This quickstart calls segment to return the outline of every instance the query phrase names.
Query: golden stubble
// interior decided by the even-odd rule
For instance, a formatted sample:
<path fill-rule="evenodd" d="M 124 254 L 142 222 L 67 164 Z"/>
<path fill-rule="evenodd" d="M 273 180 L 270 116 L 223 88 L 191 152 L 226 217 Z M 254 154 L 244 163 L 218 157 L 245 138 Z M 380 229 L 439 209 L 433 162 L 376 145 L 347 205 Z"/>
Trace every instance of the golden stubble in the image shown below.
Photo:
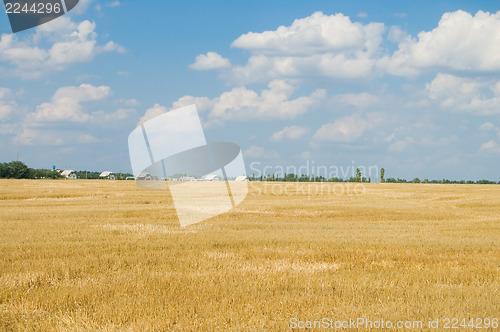
<path fill-rule="evenodd" d="M 283 330 L 289 327 L 290 319 L 316 320 L 324 317 L 341 320 L 360 317 L 389 320 L 424 320 L 451 317 L 463 318 L 498 317 L 500 308 L 500 185 L 365 184 L 361 187 L 354 184 L 276 183 L 249 182 L 250 191 L 244 202 L 229 212 L 195 225 L 180 228 L 168 191 L 142 190 L 131 181 L 79 180 L 0 180 L 0 330 L 44 330 L 48 331 L 83 330 L 119 331 L 124 330 Z"/>

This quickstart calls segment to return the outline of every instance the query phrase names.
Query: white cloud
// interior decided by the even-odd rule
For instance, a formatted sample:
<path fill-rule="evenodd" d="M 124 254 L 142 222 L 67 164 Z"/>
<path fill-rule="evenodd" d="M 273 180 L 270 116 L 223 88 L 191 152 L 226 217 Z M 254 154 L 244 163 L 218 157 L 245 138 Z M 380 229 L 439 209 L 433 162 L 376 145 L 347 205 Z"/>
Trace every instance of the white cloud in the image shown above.
<path fill-rule="evenodd" d="M 231 66 L 229 59 L 223 57 L 217 53 L 213 52 L 209 52 L 206 54 L 201 54 L 197 56 L 194 63 L 188 67 L 195 70 L 209 70 L 227 68 Z"/>
<path fill-rule="evenodd" d="M 107 123 L 109 124 L 128 119 L 129 118 L 136 114 L 135 109 L 125 108 L 120 108 L 115 111 L 110 113 L 102 111 L 97 111 L 90 113 L 91 119 L 92 122 Z"/>
<path fill-rule="evenodd" d="M 416 39 L 408 37 L 401 42 L 397 51 L 390 57 L 386 57 L 380 61 L 380 66 L 393 75 L 418 75 L 422 69 L 436 67 L 447 68 L 453 70 L 476 71 L 500 71 L 500 11 L 495 14 L 479 11 L 473 16 L 466 12 L 460 10 L 443 14 L 438 26 L 431 31 L 421 31 Z"/>
<path fill-rule="evenodd" d="M 362 18 L 367 18 L 368 16 L 369 15 L 365 12 L 359 12 L 357 15 L 357 17 Z"/>
<path fill-rule="evenodd" d="M 341 105 L 352 106 L 359 109 L 363 109 L 367 108 L 372 107 L 379 102 L 379 97 L 373 94 L 363 92 L 361 93 L 352 93 L 340 94 L 333 97 L 331 99 L 332 102 L 337 105 L 339 104 Z"/>
<path fill-rule="evenodd" d="M 177 101 L 173 102 L 172 106 L 170 110 L 174 110 L 180 108 L 194 104 L 195 104 L 198 112 L 201 113 L 205 112 L 209 110 L 214 106 L 215 100 L 212 100 L 206 97 L 195 97 L 187 95 L 180 98 Z"/>
<path fill-rule="evenodd" d="M 274 79 L 291 78 L 323 77 L 352 79 L 361 78 L 365 78 L 371 75 L 374 68 L 375 63 L 372 58 L 365 56 L 359 56 L 352 57 L 342 53 L 338 54 L 327 53 L 325 54 L 316 54 L 308 56 L 275 56 L 259 55 L 251 56 L 245 66 L 236 66 L 232 67 L 231 72 L 223 75 L 225 77 L 231 81 L 242 83 L 260 82 Z"/>
<path fill-rule="evenodd" d="M 243 151 L 243 154 L 245 157 L 256 158 L 260 157 L 264 155 L 265 151 L 263 147 L 255 146 L 257 145 L 253 145 Z"/>
<path fill-rule="evenodd" d="M 40 146 L 47 145 L 53 146 L 62 145 L 69 142 L 67 139 L 71 139 L 71 136 L 67 135 L 67 133 L 58 132 L 51 130 L 36 129 L 28 127 L 25 127 L 19 136 L 19 140 L 22 145 L 36 145 Z"/>
<path fill-rule="evenodd" d="M 270 159 L 274 159 L 279 158 L 279 154 L 275 151 L 269 151 L 262 147 L 255 145 L 253 145 L 243 151 L 243 156 L 246 158 L 257 158 Z"/>
<path fill-rule="evenodd" d="M 280 26 L 276 31 L 267 31 L 260 33 L 256 33 L 250 32 L 239 37 L 232 44 L 232 46 L 263 54 L 316 54 L 322 52 L 330 52 L 336 50 L 354 51 L 359 51 L 365 48 L 367 53 L 372 53 L 378 50 L 379 45 L 382 40 L 381 35 L 384 29 L 384 25 L 380 23 L 372 23 L 365 25 L 358 23 L 353 23 L 348 17 L 340 13 L 333 15 L 325 15 L 321 12 L 316 12 L 310 16 L 302 19 L 297 19 L 289 26 Z"/>
<path fill-rule="evenodd" d="M 0 88 L 0 120 L 7 118 L 8 116 L 12 114 L 17 105 L 13 99 L 11 95 L 11 93 L 10 89 L 4 88 Z"/>
<path fill-rule="evenodd" d="M 121 126 L 125 120 L 132 118 L 137 112 L 132 108 L 119 108 L 114 111 L 103 111 L 98 109 L 104 105 L 127 104 L 131 101 L 118 100 L 112 101 L 107 100 L 112 93 L 109 86 L 94 86 L 90 84 L 82 84 L 78 86 L 68 86 L 59 88 L 52 97 L 50 102 L 46 102 L 37 106 L 35 111 L 27 114 L 22 123 L 21 133 L 19 137 L 22 144 L 37 146 L 47 145 L 51 146 L 85 144 L 97 143 L 102 141 L 103 128 L 107 132 Z"/>
<path fill-rule="evenodd" d="M 365 133 L 379 124 L 382 120 L 382 114 L 378 113 L 367 113 L 363 115 L 356 114 L 338 119 L 333 122 L 322 125 L 314 135 L 313 139 L 317 141 L 341 142 L 348 143 L 353 142 L 362 137 Z"/>
<path fill-rule="evenodd" d="M 20 40 L 16 34 L 2 34 L 0 38 L 0 62 L 8 63 L 6 71 L 10 74 L 25 79 L 31 79 L 38 78 L 52 71 L 61 71 L 76 63 L 90 62 L 97 54 L 115 51 L 124 52 L 124 48 L 111 41 L 104 45 L 97 45 L 97 34 L 95 30 L 96 24 L 86 20 L 78 24 L 74 23 L 66 16 L 39 26 L 31 40 Z M 52 44 L 49 48 L 42 48 L 45 40 Z"/>
<path fill-rule="evenodd" d="M 482 131 L 500 131 L 500 128 L 499 128 L 492 123 L 490 122 L 486 122 L 482 124 L 479 129 Z"/>
<path fill-rule="evenodd" d="M 135 107 L 140 105 L 140 102 L 133 98 L 131 99 L 121 99 L 119 102 L 126 106 Z"/>
<path fill-rule="evenodd" d="M 273 133 L 270 138 L 271 141 L 280 141 L 288 139 L 289 140 L 296 140 L 301 138 L 308 133 L 309 133 L 310 129 L 306 127 L 298 126 L 295 125 L 291 126 L 287 126 L 281 130 Z"/>
<path fill-rule="evenodd" d="M 409 38 L 408 34 L 403 31 L 400 27 L 396 26 L 392 26 L 389 30 L 388 36 L 388 40 L 395 43 L 400 43 Z"/>
<path fill-rule="evenodd" d="M 243 87 L 235 88 L 230 91 L 223 93 L 217 100 L 212 110 L 209 114 L 209 119 L 215 119 L 221 121 L 231 120 L 258 119 L 270 119 L 274 118 L 291 119 L 307 112 L 317 103 L 325 97 L 325 91 L 321 90 L 317 90 L 308 96 L 299 97 L 295 99 L 290 99 L 296 88 L 282 80 L 276 80 L 269 83 L 269 89 L 261 91 L 260 95 L 254 91 Z"/>
<path fill-rule="evenodd" d="M 159 104 L 154 104 L 154 106 L 146 110 L 145 114 L 144 115 L 137 124 L 138 126 L 151 119 L 162 114 L 166 113 L 168 110 L 166 107 Z"/>
<path fill-rule="evenodd" d="M 426 84 L 426 89 L 429 99 L 439 104 L 441 108 L 453 111 L 465 112 L 474 114 L 483 115 L 500 114 L 500 82 L 491 81 L 459 77 L 452 75 L 439 73 L 430 83 Z"/>
<path fill-rule="evenodd" d="M 89 133 L 83 132 L 64 130 L 58 130 L 39 128 L 33 128 L 25 126 L 19 136 L 19 140 L 22 145 L 37 146 L 73 146 L 79 144 L 91 144 L 101 142 L 102 140 Z"/>
<path fill-rule="evenodd" d="M 376 56 L 380 49 L 384 25 L 380 23 L 371 23 L 364 25 L 357 22 L 351 22 L 350 18 L 340 13 L 333 15 L 325 15 L 319 11 L 308 17 L 296 20 L 289 26 L 280 26 L 277 30 L 258 33 L 250 32 L 239 37 L 233 42 L 232 46 L 248 50 L 253 53 L 245 66 L 233 66 L 231 72 L 225 76 L 230 79 L 239 82 L 252 82 L 291 77 L 324 76 L 338 78 L 355 78 L 364 77 L 371 74 L 375 64 Z"/>
<path fill-rule="evenodd" d="M 36 107 L 36 111 L 28 114 L 26 118 L 27 122 L 30 126 L 39 126 L 45 123 L 58 122 L 62 121 L 80 123 L 94 122 L 103 124 L 127 119 L 135 114 L 135 110 L 128 108 L 120 108 L 113 112 L 106 112 L 98 110 L 90 112 L 86 109 L 85 104 L 92 102 L 102 101 L 112 94 L 109 86 L 95 86 L 88 84 L 82 84 L 79 86 L 60 87 L 53 96 L 51 102 L 46 102 L 41 104 Z"/>
<path fill-rule="evenodd" d="M 59 121 L 82 122 L 87 122 L 92 120 L 92 114 L 87 113 L 83 110 L 82 103 L 101 100 L 110 95 L 111 89 L 107 86 L 101 86 L 97 87 L 89 84 L 83 84 L 79 86 L 71 86 L 59 88 L 54 95 L 51 102 L 44 103 L 38 106 L 35 113 L 28 114 L 27 120 L 37 122 L 50 122 Z"/>
<path fill-rule="evenodd" d="M 291 98 L 296 88 L 289 83 L 283 80 L 270 81 L 267 88 L 259 92 L 242 87 L 233 88 L 232 90 L 224 92 L 218 97 L 211 99 L 204 97 L 183 96 L 172 104 L 172 109 L 195 103 L 200 112 L 209 111 L 207 117 L 208 122 L 207 125 L 221 124 L 227 121 L 234 120 L 261 119 L 292 119 L 311 110 L 321 102 L 325 97 L 325 91 L 320 89 L 316 90 L 308 96 L 303 96 L 292 99 Z"/>
<path fill-rule="evenodd" d="M 120 1 L 112 1 L 114 2 L 107 3 L 106 6 L 112 8 L 117 7 L 121 5 Z"/>
<path fill-rule="evenodd" d="M 416 76 L 427 70 L 455 71 L 477 72 L 500 71 L 500 11 L 495 14 L 480 11 L 473 15 L 460 10 L 443 14 L 436 28 L 430 31 L 422 31 L 414 38 L 397 26 L 392 26 L 387 36 L 388 40 L 398 44 L 398 48 L 392 55 L 382 48 L 385 27 L 383 23 L 372 22 L 367 24 L 352 21 L 349 17 L 342 14 L 328 15 L 318 12 L 304 18 L 298 19 L 288 26 L 281 26 L 276 29 L 262 32 L 249 32 L 240 36 L 232 43 L 232 47 L 248 50 L 251 54 L 246 64 L 231 66 L 230 61 L 213 52 L 200 55 L 190 67 L 199 70 L 219 69 L 223 68 L 222 77 L 233 83 L 242 84 L 267 81 L 277 79 L 323 77 L 338 79 L 364 79 L 383 74 L 402 76 Z M 401 18 L 407 14 L 394 14 Z"/>
<path fill-rule="evenodd" d="M 388 147 L 388 152 L 406 152 L 411 151 L 410 148 L 417 147 L 425 147 L 427 151 L 437 147 L 442 147 L 449 150 L 459 142 L 459 137 L 454 134 L 443 136 L 443 127 L 424 121 L 412 122 L 401 125 L 393 131 L 390 135 L 385 138 L 386 142 L 390 143 Z"/>
<path fill-rule="evenodd" d="M 137 125 L 140 125 L 145 122 L 157 116 L 167 112 L 194 104 L 196 106 L 198 113 L 202 113 L 211 109 L 216 101 L 216 99 L 212 100 L 206 97 L 195 97 L 187 95 L 180 98 L 172 103 L 172 107 L 168 108 L 157 103 L 152 107 L 146 110 L 145 114 L 140 120 Z"/>
<path fill-rule="evenodd" d="M 500 153 L 500 145 L 495 142 L 494 140 L 491 140 L 481 145 L 480 150 L 480 152 L 489 153 Z"/>

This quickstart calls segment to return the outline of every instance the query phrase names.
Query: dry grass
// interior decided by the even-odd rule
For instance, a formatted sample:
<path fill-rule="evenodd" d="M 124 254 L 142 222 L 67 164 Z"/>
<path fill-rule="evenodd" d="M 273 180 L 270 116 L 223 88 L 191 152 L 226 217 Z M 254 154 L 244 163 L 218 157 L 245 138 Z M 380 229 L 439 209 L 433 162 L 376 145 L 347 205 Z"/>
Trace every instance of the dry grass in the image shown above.
<path fill-rule="evenodd" d="M 500 310 L 500 185 L 368 184 L 365 192 L 355 191 L 352 184 L 336 184 L 337 194 L 316 192 L 318 184 L 289 185 L 286 195 L 274 184 L 251 183 L 250 194 L 242 204 L 230 212 L 193 226 L 180 228 L 166 191 L 147 191 L 125 181 L 0 180 L 0 330 L 101 330 L 105 331 L 124 330 L 279 330 L 288 328 L 291 317 L 311 320 L 323 318 L 342 319 L 361 317 L 396 321 L 451 317 L 498 317 Z"/>

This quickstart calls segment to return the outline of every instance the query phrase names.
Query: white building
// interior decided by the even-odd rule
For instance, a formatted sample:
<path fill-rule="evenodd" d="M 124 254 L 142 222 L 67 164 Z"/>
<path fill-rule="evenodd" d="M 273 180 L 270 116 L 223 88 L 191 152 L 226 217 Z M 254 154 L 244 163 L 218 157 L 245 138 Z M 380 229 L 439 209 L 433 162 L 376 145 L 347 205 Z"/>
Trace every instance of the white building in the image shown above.
<path fill-rule="evenodd" d="M 218 181 L 219 179 L 217 175 L 213 174 L 208 174 L 210 175 L 206 175 L 203 179 L 205 181 Z"/>
<path fill-rule="evenodd" d="M 248 177 L 246 176 L 240 176 L 236 177 L 234 181 L 240 182 L 244 182 L 249 181 Z"/>
<path fill-rule="evenodd" d="M 77 179 L 77 176 L 74 170 L 65 170 L 59 173 L 67 179 Z"/>
<path fill-rule="evenodd" d="M 184 176 L 180 178 L 179 181 L 194 181 L 196 180 L 195 177 L 189 176 Z"/>
<path fill-rule="evenodd" d="M 104 179 L 106 178 L 111 180 L 115 180 L 116 178 L 115 174 L 113 172 L 107 171 L 102 172 L 99 176 L 99 178 L 103 178 Z"/>
<path fill-rule="evenodd" d="M 138 174 L 135 178 L 137 180 L 145 180 L 149 181 L 154 179 L 153 178 L 150 173 L 144 172 L 142 172 Z"/>

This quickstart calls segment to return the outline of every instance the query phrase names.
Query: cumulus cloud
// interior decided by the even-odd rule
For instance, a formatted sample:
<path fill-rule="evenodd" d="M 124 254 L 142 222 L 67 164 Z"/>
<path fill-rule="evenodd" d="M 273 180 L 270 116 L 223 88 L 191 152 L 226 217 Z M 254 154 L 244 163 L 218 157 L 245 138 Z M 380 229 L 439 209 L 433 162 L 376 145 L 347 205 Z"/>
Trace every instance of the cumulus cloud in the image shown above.
<path fill-rule="evenodd" d="M 206 97 L 195 97 L 187 95 L 180 98 L 177 101 L 173 102 L 171 110 L 172 110 L 195 104 L 199 113 L 202 113 L 207 111 L 211 109 L 216 101 Z"/>
<path fill-rule="evenodd" d="M 196 97 L 187 95 L 180 98 L 172 103 L 172 107 L 168 108 L 157 103 L 152 107 L 146 110 L 144 115 L 137 124 L 138 126 L 147 121 L 157 116 L 167 112 L 194 104 L 196 107 L 198 112 L 202 113 L 212 108 L 216 101 L 216 99 L 210 99 L 206 97 Z"/>
<path fill-rule="evenodd" d="M 243 155 L 246 157 L 256 158 L 259 157 L 263 156 L 265 152 L 265 149 L 262 147 L 254 145 L 250 146 L 250 147 L 243 151 Z"/>
<path fill-rule="evenodd" d="M 420 121 L 402 124 L 389 135 L 384 140 L 389 143 L 388 150 L 390 152 L 408 152 L 410 148 L 417 147 L 424 147 L 429 151 L 434 148 L 438 147 L 442 147 L 448 150 L 459 142 L 459 137 L 454 134 L 443 135 L 443 127 L 428 122 Z"/>
<path fill-rule="evenodd" d="M 253 145 L 243 151 L 243 155 L 244 157 L 253 158 L 274 159 L 279 158 L 279 154 L 275 151 L 269 151 L 262 147 L 255 145 Z"/>
<path fill-rule="evenodd" d="M 486 122 L 482 124 L 479 129 L 482 131 L 500 131 L 500 128 L 499 128 L 492 123 L 490 122 Z"/>
<path fill-rule="evenodd" d="M 289 26 L 280 26 L 277 30 L 258 33 L 250 32 L 239 37 L 232 44 L 233 47 L 245 49 L 254 52 L 268 54 L 314 54 L 324 52 L 330 52 L 335 50 L 355 52 L 365 48 L 367 53 L 372 53 L 377 50 L 382 39 L 381 35 L 384 29 L 384 25 L 380 23 L 371 23 L 366 25 L 351 22 L 350 18 L 340 13 L 333 15 L 325 15 L 321 12 L 316 12 L 310 16 L 302 19 L 297 19 Z"/>
<path fill-rule="evenodd" d="M 500 145 L 493 140 L 491 140 L 481 145 L 480 150 L 480 152 L 487 153 L 500 153 Z"/>
<path fill-rule="evenodd" d="M 158 104 L 154 104 L 154 106 L 146 110 L 145 114 L 144 115 L 137 124 L 138 126 L 151 119 L 162 114 L 166 113 L 168 110 L 166 107 L 161 105 L 157 103 Z"/>
<path fill-rule="evenodd" d="M 199 111 L 202 112 L 209 110 L 207 115 L 208 125 L 219 124 L 232 120 L 263 119 L 292 119 L 311 110 L 316 106 L 324 99 L 326 94 L 324 90 L 319 89 L 307 96 L 303 96 L 293 99 L 292 96 L 296 89 L 293 85 L 283 80 L 273 80 L 268 85 L 268 89 L 264 89 L 260 93 L 242 86 L 222 93 L 219 97 L 211 99 L 204 97 L 183 96 L 172 104 L 172 109 L 178 108 L 184 106 L 194 103 Z"/>
<path fill-rule="evenodd" d="M 338 79 L 357 79 L 386 74 L 400 76 L 415 76 L 429 70 L 477 72 L 500 71 L 500 12 L 494 13 L 479 11 L 474 15 L 460 10 L 443 14 L 436 28 L 429 31 L 421 31 L 416 37 L 409 35 L 397 26 L 391 26 L 386 37 L 389 41 L 398 44 L 398 49 L 391 54 L 381 47 L 384 40 L 385 24 L 374 22 L 365 24 L 353 21 L 341 13 L 330 15 L 317 12 L 307 17 L 296 20 L 287 26 L 281 26 L 276 29 L 262 32 L 249 32 L 238 37 L 230 46 L 250 51 L 250 56 L 246 64 L 231 66 L 230 61 L 213 52 L 199 55 L 190 67 L 198 70 L 225 69 L 221 75 L 230 82 L 241 84 L 269 81 L 275 79 L 322 77 Z"/>
<path fill-rule="evenodd" d="M 400 27 L 396 26 L 392 26 L 389 30 L 388 36 L 388 40 L 395 43 L 400 43 L 409 38 L 409 35 L 402 30 L 401 29 Z"/>
<path fill-rule="evenodd" d="M 337 104 L 354 107 L 358 109 L 363 109 L 367 108 L 372 107 L 379 102 L 379 97 L 373 94 L 365 92 L 360 93 L 348 93 L 336 95 L 332 97 L 331 101 L 335 104 Z"/>
<path fill-rule="evenodd" d="M 260 95 L 254 91 L 243 87 L 235 88 L 220 95 L 217 100 L 212 110 L 209 114 L 209 118 L 223 121 L 230 120 L 241 120 L 255 118 L 259 119 L 274 118 L 291 119 L 307 112 L 325 96 L 325 90 L 317 90 L 308 96 L 302 96 L 292 100 L 291 97 L 295 89 L 292 85 L 282 80 L 276 80 L 269 83 L 267 90 L 261 91 Z"/>
<path fill-rule="evenodd" d="M 7 118 L 8 116 L 12 114 L 14 110 L 17 105 L 12 96 L 10 89 L 4 88 L 0 88 L 0 120 Z"/>
<path fill-rule="evenodd" d="M 34 111 L 27 114 L 21 126 L 20 140 L 22 144 L 31 145 L 48 145 L 52 146 L 96 143 L 102 141 L 103 127 L 105 127 L 107 132 L 121 126 L 124 122 L 133 117 L 136 113 L 135 109 L 122 107 L 112 111 L 102 111 L 103 106 L 108 108 L 110 104 L 128 105 L 137 103 L 130 100 L 120 100 L 110 101 L 109 97 L 112 93 L 110 86 L 94 86 L 90 84 L 82 84 L 78 86 L 68 86 L 57 89 L 50 101 L 39 104 Z"/>
<path fill-rule="evenodd" d="M 42 146 L 47 145 L 54 146 L 63 145 L 68 142 L 71 137 L 67 132 L 63 132 L 59 131 L 57 132 L 50 130 L 37 129 L 29 127 L 24 127 L 19 137 L 20 143 L 24 145 L 35 145 Z"/>
<path fill-rule="evenodd" d="M 500 82 L 485 80 L 460 77 L 447 74 L 439 73 L 430 83 L 426 84 L 426 90 L 430 100 L 439 104 L 441 108 L 453 111 L 464 112 L 480 115 L 500 114 Z"/>
<path fill-rule="evenodd" d="M 223 57 L 217 53 L 213 52 L 209 52 L 206 54 L 202 54 L 197 56 L 194 63 L 188 67 L 195 70 L 211 70 L 218 69 L 227 68 L 231 66 L 229 59 Z"/>
<path fill-rule="evenodd" d="M 294 126 L 287 126 L 281 130 L 273 133 L 270 138 L 271 142 L 272 141 L 293 140 L 300 139 L 310 131 L 309 128 L 300 126 L 292 125 Z"/>
<path fill-rule="evenodd" d="M 371 113 L 367 113 L 363 115 L 359 114 L 355 114 L 338 119 L 333 122 L 322 125 L 314 135 L 313 139 L 317 141 L 339 142 L 348 143 L 354 142 L 363 136 L 368 131 L 380 124 L 382 120 L 382 114 L 373 112 Z"/>
<path fill-rule="evenodd" d="M 229 78 L 238 82 L 251 82 L 290 77 L 325 76 L 339 78 L 358 78 L 371 74 L 375 64 L 376 55 L 380 50 L 384 25 L 380 23 L 363 24 L 351 21 L 350 18 L 340 13 L 333 15 L 325 15 L 319 11 L 308 17 L 296 20 L 289 26 L 280 26 L 276 30 L 259 33 L 250 32 L 239 37 L 233 42 L 231 46 L 251 51 L 252 55 L 245 66 L 232 66 L 231 74 L 227 74 Z"/>
<path fill-rule="evenodd" d="M 67 17 L 57 19 L 38 27 L 31 40 L 21 40 L 16 34 L 2 34 L 0 38 L 0 61 L 8 64 L 9 69 L 3 69 L 9 74 L 25 79 L 35 79 L 53 71 L 61 71 L 77 63 L 89 62 L 98 54 L 115 51 L 124 52 L 123 47 L 111 41 L 103 45 L 98 45 L 97 41 L 96 24 L 87 20 L 77 24 Z M 41 46 L 46 41 L 52 45 L 48 48 Z"/>
<path fill-rule="evenodd" d="M 37 106 L 35 113 L 30 113 L 27 119 L 31 121 L 40 122 L 66 121 L 75 122 L 86 122 L 90 121 L 92 117 L 91 114 L 84 112 L 82 103 L 101 100 L 110 95 L 111 89 L 107 86 L 101 86 L 97 87 L 89 84 L 83 84 L 79 86 L 71 86 L 59 88 L 53 96 L 51 102 L 47 102 Z"/>
<path fill-rule="evenodd" d="M 397 75 L 416 75 L 426 68 L 447 68 L 452 70 L 475 71 L 500 71 L 500 11 L 495 14 L 479 11 L 474 16 L 464 11 L 460 10 L 443 14 L 436 28 L 431 31 L 421 31 L 416 38 L 406 37 L 399 45 L 399 49 L 391 56 L 387 56 L 380 61 L 379 65 L 390 74 Z"/>
<path fill-rule="evenodd" d="M 19 138 L 20 143 L 24 145 L 35 146 L 70 146 L 78 144 L 93 144 L 101 142 L 102 140 L 91 134 L 82 132 L 66 130 L 57 130 L 42 128 L 34 128 L 25 126 L 20 133 Z"/>

